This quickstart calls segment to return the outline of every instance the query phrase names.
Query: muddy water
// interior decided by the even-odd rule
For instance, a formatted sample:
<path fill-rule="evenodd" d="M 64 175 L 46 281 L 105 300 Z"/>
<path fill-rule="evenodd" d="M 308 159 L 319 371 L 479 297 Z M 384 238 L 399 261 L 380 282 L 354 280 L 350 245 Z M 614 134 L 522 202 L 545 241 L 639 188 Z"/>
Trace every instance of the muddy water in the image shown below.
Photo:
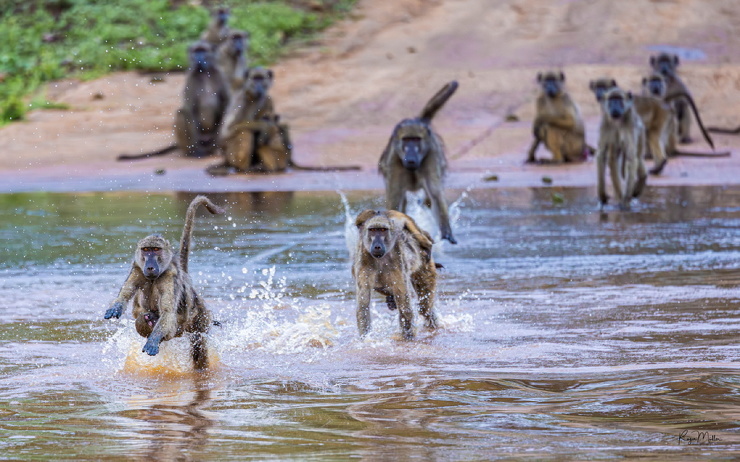
<path fill-rule="evenodd" d="M 596 459 L 648 455 L 658 460 L 740 457 L 740 355 L 739 342 L 740 190 L 713 188 L 651 189 L 633 213 L 596 212 L 593 189 L 529 189 L 457 192 L 455 229 L 460 245 L 439 245 L 435 255 L 442 264 L 438 310 L 443 327 L 436 335 L 421 331 L 414 343 L 399 342 L 397 320 L 377 298 L 373 313 L 373 330 L 364 342 L 357 338 L 345 236 L 346 212 L 338 193 L 211 194 L 216 201 L 230 204 L 228 217 L 199 216 L 190 266 L 196 286 L 223 325 L 209 335 L 214 371 L 203 377 L 191 372 L 183 339 L 166 343 L 154 359 L 140 352 L 144 341 L 135 334 L 129 310 L 121 321 L 103 321 L 102 315 L 124 279 L 134 242 L 153 230 L 177 240 L 189 194 L 24 194 L 0 196 L 0 453 L 3 459 L 125 459 L 236 460 L 252 459 L 477 460 L 528 456 L 540 459 Z M 349 194 L 350 213 L 380 205 L 374 192 Z"/>

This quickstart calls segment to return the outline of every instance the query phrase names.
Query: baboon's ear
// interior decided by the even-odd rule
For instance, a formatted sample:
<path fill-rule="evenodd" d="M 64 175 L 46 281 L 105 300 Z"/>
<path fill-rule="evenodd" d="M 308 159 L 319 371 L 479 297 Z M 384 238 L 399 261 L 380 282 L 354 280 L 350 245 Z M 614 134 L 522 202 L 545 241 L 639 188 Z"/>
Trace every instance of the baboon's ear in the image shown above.
<path fill-rule="evenodd" d="M 649 61 L 651 66 L 654 66 L 656 61 L 656 60 L 655 56 L 650 56 L 650 57 Z"/>
<path fill-rule="evenodd" d="M 566 81 L 565 80 L 565 76 L 563 72 L 561 71 L 559 74 L 559 80 L 562 82 Z"/>
<path fill-rule="evenodd" d="M 540 72 L 538 72 L 537 77 L 537 82 L 542 82 L 543 76 L 544 75 Z"/>
<path fill-rule="evenodd" d="M 678 66 L 679 64 L 679 59 L 678 55 L 673 55 L 673 61 L 675 66 Z"/>
<path fill-rule="evenodd" d="M 611 87 L 614 88 L 612 87 L 616 87 L 618 86 L 616 80 L 614 79 L 613 78 L 610 82 Z"/>
<path fill-rule="evenodd" d="M 626 95 L 628 100 L 632 100 L 633 98 L 632 92 L 631 91 L 627 91 L 629 92 L 626 92 Z"/>
<path fill-rule="evenodd" d="M 272 70 L 267 70 L 267 74 L 270 79 L 272 80 L 274 76 L 274 74 Z"/>
<path fill-rule="evenodd" d="M 647 84 L 648 80 L 646 77 L 643 77 L 642 80 L 642 85 L 645 86 Z"/>

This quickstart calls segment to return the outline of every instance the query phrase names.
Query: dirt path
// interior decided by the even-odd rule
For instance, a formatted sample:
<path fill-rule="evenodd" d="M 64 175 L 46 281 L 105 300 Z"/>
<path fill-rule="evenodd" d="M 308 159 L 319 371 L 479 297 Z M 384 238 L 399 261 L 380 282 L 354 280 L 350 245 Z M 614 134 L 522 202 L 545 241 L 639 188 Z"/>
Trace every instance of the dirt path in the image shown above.
<path fill-rule="evenodd" d="M 214 191 L 224 190 L 371 189 L 383 187 L 374 167 L 396 121 L 416 114 L 430 96 L 448 80 L 457 79 L 461 88 L 434 121 L 447 143 L 451 167 L 449 187 L 539 186 L 543 175 L 551 176 L 558 185 L 592 186 L 596 181 L 593 162 L 577 166 L 543 167 L 521 165 L 528 147 L 536 88 L 534 78 L 539 69 L 562 68 L 566 72 L 570 92 L 582 108 L 591 144 L 596 144 L 598 109 L 587 87 L 589 79 L 612 74 L 623 86 L 637 90 L 651 52 L 676 48 L 682 58 L 681 70 L 708 124 L 740 125 L 740 48 L 734 45 L 740 34 L 740 4 L 735 0 L 679 0 L 616 2 L 609 0 L 561 0 L 553 2 L 530 0 L 361 0 L 353 17 L 327 31 L 318 43 L 299 51 L 273 68 L 277 78 L 274 93 L 277 109 L 292 126 L 297 163 L 320 165 L 360 163 L 365 169 L 358 173 L 317 173 L 295 172 L 282 175 L 211 178 L 202 169 L 216 160 L 187 160 L 176 156 L 129 163 L 115 162 L 116 154 L 146 151 L 172 143 L 172 115 L 179 103 L 184 76 L 168 75 L 163 83 L 150 83 L 150 77 L 129 73 L 117 74 L 88 83 L 64 82 L 49 87 L 49 98 L 71 105 L 71 111 L 34 111 L 26 121 L 0 129 L 4 153 L 0 158 L 0 191 L 179 190 Z M 737 151 L 733 157 L 718 160 L 672 159 L 661 178 L 650 178 L 650 184 L 740 184 L 740 160 Z M 718 149 L 740 149 L 740 137 L 715 136 Z M 516 114 L 521 121 L 512 123 L 502 121 L 508 112 Z M 499 175 L 499 182 L 482 182 L 487 173 Z M 691 148 L 708 149 L 701 142 Z M 165 168 L 164 176 L 153 173 Z"/>

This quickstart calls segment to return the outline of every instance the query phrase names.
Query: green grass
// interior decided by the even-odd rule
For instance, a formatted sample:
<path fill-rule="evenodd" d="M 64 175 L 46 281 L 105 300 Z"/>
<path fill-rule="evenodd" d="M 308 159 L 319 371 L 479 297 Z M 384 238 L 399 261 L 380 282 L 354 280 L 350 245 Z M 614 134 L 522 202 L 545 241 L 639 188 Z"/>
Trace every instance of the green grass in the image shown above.
<path fill-rule="evenodd" d="M 63 105 L 47 101 L 43 96 L 33 95 L 44 82 L 69 77 L 91 79 L 118 70 L 165 71 L 182 70 L 187 67 L 187 46 L 198 38 L 210 19 L 207 10 L 184 1 L 162 0 L 0 0 L 0 125 L 23 118 L 27 111 L 36 108 L 64 109 Z M 356 0 L 280 0 L 270 1 L 234 0 L 221 2 L 232 7 L 231 27 L 249 31 L 251 35 L 250 58 L 252 63 L 265 65 L 273 62 L 291 41 L 306 39 L 327 26 L 343 13 L 349 10 Z"/>

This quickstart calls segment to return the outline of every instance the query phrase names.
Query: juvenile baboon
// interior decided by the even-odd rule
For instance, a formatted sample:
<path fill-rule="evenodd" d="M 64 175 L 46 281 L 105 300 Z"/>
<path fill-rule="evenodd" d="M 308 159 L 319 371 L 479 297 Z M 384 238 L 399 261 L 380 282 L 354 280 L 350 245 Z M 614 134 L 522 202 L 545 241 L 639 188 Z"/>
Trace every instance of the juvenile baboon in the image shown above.
<path fill-rule="evenodd" d="M 446 174 L 447 164 L 444 142 L 431 125 L 431 121 L 434 116 L 458 88 L 458 83 L 454 81 L 448 83 L 430 99 L 417 118 L 404 119 L 394 127 L 393 133 L 379 161 L 379 169 L 385 180 L 387 208 L 406 212 L 406 192 L 423 189 L 439 224 L 442 238 L 453 244 L 457 243 L 452 233 L 447 205 L 443 195 L 443 181 Z"/>
<path fill-rule="evenodd" d="M 657 97 L 646 95 L 632 95 L 632 103 L 645 128 L 648 153 L 652 155 L 654 166 L 648 173 L 659 175 L 668 161 L 666 152 L 671 142 L 671 137 L 675 143 L 675 128 L 672 122 L 673 114 L 669 105 Z M 590 82 L 589 86 L 594 93 L 600 105 L 603 101 L 603 97 L 606 92 L 617 87 L 616 80 L 608 78 L 602 78 Z"/>
<path fill-rule="evenodd" d="M 425 319 L 425 326 L 430 330 L 437 329 L 437 320 L 433 310 L 436 285 L 436 268 L 431 254 L 433 241 L 430 235 L 418 227 L 412 218 L 400 212 L 392 210 L 386 211 L 365 210 L 358 215 L 355 222 L 359 232 L 359 239 L 353 255 L 352 275 L 356 282 L 357 310 L 357 321 L 359 333 L 362 337 L 368 333 L 371 324 L 369 306 L 373 289 L 385 296 L 388 308 L 392 310 L 398 309 L 402 335 L 405 340 L 413 339 L 414 310 L 411 305 L 411 290 L 414 290 L 419 301 L 419 312 Z"/>
<path fill-rule="evenodd" d="M 536 101 L 536 113 L 533 125 L 534 140 L 529 150 L 527 159 L 527 163 L 556 163 L 585 161 L 592 151 L 586 143 L 584 126 L 579 108 L 564 89 L 565 75 L 561 72 L 546 72 L 537 74 L 537 80 L 542 90 Z M 545 146 L 552 154 L 552 160 L 536 159 L 535 155 L 538 147 L 543 141 Z"/>
<path fill-rule="evenodd" d="M 213 11 L 211 15 L 211 21 L 206 29 L 201 35 L 201 40 L 209 43 L 216 47 L 227 40 L 230 31 L 227 24 L 230 17 L 230 9 L 225 7 L 220 7 Z"/>
<path fill-rule="evenodd" d="M 244 84 L 245 72 L 248 67 L 246 52 L 249 46 L 250 33 L 238 30 L 230 32 L 227 39 L 218 47 L 216 55 L 216 63 L 227 84 L 230 94 L 236 92 Z"/>
<path fill-rule="evenodd" d="M 228 100 L 227 88 L 221 74 L 216 66 L 211 45 L 201 41 L 190 46 L 189 51 L 190 66 L 187 76 L 183 96 L 183 106 L 176 111 L 174 129 L 177 144 L 159 150 L 142 154 L 132 155 L 123 154 L 118 156 L 118 160 L 130 160 L 146 158 L 167 154 L 178 148 L 187 156 L 194 157 L 204 157 L 212 154 L 216 148 L 216 137 L 219 132 Z"/>
<path fill-rule="evenodd" d="M 605 93 L 602 98 L 602 118 L 599 134 L 599 143 L 596 156 L 597 166 L 597 185 L 599 201 L 602 208 L 608 201 L 605 186 L 605 171 L 608 164 L 612 181 L 612 185 L 622 210 L 629 210 L 631 199 L 640 195 L 644 187 L 647 175 L 643 159 L 646 148 L 646 138 L 645 129 L 639 115 L 633 108 L 633 95 L 618 88 L 612 88 Z"/>
<path fill-rule="evenodd" d="M 197 369 L 207 368 L 207 353 L 204 335 L 212 323 L 211 315 L 201 298 L 197 295 L 188 272 L 188 259 L 195 214 L 198 207 L 202 205 L 212 214 L 221 214 L 224 210 L 215 205 L 205 196 L 197 196 L 189 205 L 181 238 L 179 251 L 173 251 L 169 241 L 158 234 L 152 234 L 139 241 L 129 275 L 111 306 L 104 315 L 104 319 L 120 318 L 129 300 L 134 299 L 133 315 L 137 332 L 147 339 L 142 351 L 152 356 L 158 353 L 160 343 L 185 334 L 190 333 L 192 359 Z"/>
<path fill-rule="evenodd" d="M 665 85 L 664 100 L 670 101 L 675 110 L 675 114 L 678 126 L 677 130 L 680 143 L 690 143 L 692 140 L 690 136 L 690 117 L 688 111 L 690 106 L 697 120 L 697 122 L 707 143 L 714 149 L 714 143 L 704 126 L 700 117 L 694 101 L 687 87 L 680 78 L 677 73 L 677 68 L 679 64 L 679 59 L 677 55 L 666 53 L 660 53 L 659 55 L 650 57 L 650 64 L 653 70 L 658 73 L 663 77 Z"/>

